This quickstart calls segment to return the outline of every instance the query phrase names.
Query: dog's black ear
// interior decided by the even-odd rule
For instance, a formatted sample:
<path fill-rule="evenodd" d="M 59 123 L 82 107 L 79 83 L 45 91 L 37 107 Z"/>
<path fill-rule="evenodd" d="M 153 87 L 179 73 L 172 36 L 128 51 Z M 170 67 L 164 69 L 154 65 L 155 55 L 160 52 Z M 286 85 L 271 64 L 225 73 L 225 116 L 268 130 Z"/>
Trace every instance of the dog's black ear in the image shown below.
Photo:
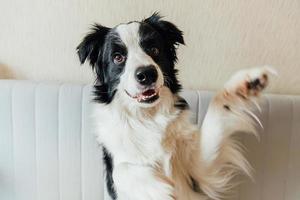
<path fill-rule="evenodd" d="M 162 18 L 158 12 L 154 12 L 150 17 L 143 20 L 146 23 L 150 25 L 154 28 L 162 35 L 164 39 L 168 41 L 170 45 L 175 45 L 184 44 L 183 32 L 176 27 L 177 26 L 172 23 L 167 21 L 162 20 Z"/>
<path fill-rule="evenodd" d="M 94 24 L 92 28 L 91 32 L 85 36 L 81 43 L 78 45 L 77 49 L 77 53 L 79 57 L 81 64 L 82 64 L 86 61 L 84 60 L 89 60 L 91 66 L 94 68 L 96 63 L 98 59 L 101 54 L 101 50 L 105 40 L 105 38 L 110 29 L 110 28 L 105 27 L 98 24 Z"/>

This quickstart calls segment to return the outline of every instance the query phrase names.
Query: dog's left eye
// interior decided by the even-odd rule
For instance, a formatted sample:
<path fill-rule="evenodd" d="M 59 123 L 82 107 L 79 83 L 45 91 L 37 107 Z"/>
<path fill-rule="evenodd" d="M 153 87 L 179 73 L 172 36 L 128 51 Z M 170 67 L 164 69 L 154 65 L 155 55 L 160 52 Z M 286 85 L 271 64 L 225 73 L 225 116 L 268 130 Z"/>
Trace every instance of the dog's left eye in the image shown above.
<path fill-rule="evenodd" d="M 151 47 L 153 48 L 150 48 L 151 53 L 154 57 L 155 56 L 159 55 L 159 49 L 155 47 Z"/>

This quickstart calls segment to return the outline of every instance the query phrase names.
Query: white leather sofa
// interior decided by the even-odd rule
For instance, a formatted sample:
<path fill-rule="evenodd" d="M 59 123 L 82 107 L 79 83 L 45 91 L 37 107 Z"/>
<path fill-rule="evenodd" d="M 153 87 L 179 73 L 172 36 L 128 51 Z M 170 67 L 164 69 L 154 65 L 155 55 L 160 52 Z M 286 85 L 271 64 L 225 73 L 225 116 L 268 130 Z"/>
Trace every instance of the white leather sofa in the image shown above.
<path fill-rule="evenodd" d="M 106 200 L 103 190 L 101 153 L 94 139 L 93 126 L 90 116 L 92 107 L 91 100 L 91 86 L 68 84 L 52 84 L 21 81 L 0 80 L 0 200 Z M 261 138 L 259 143 L 253 136 L 242 135 L 240 138 L 248 149 L 246 153 L 255 170 L 255 182 L 245 179 L 241 185 L 236 189 L 237 195 L 230 200 L 300 200 L 300 96 L 267 95 L 261 103 L 263 112 L 260 116 L 265 129 L 260 131 Z M 193 121 L 200 126 L 213 93 L 204 91 L 185 91 L 181 94 L 187 99 L 194 114 Z"/>

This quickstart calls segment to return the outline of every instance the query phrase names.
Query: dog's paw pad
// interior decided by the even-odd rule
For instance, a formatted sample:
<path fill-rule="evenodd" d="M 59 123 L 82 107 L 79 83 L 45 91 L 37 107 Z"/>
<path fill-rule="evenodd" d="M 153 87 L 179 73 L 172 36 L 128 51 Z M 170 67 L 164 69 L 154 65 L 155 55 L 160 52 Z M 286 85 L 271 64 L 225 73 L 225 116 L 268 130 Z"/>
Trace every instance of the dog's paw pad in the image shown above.
<path fill-rule="evenodd" d="M 246 99 L 251 97 L 258 96 L 261 92 L 263 90 L 266 88 L 269 82 L 269 76 L 272 74 L 276 74 L 275 70 L 269 67 L 261 67 L 259 68 L 255 68 L 238 71 L 236 74 L 234 74 L 227 84 L 226 83 L 225 87 L 229 92 L 233 92 L 239 96 Z"/>

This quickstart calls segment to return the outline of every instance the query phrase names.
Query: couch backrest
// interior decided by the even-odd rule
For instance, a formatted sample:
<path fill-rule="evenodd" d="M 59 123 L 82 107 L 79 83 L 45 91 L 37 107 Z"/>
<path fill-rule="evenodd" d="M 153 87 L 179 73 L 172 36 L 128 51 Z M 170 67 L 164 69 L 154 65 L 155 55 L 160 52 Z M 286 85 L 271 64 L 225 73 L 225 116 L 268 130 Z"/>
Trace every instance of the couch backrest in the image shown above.
<path fill-rule="evenodd" d="M 50 84 L 25 81 L 2 81 L 0 83 L 0 200 L 99 200 L 104 199 L 102 175 L 103 170 L 100 151 L 94 137 L 92 121 L 90 115 L 92 107 L 91 100 L 91 86 L 68 84 Z M 267 95 L 261 103 L 263 111 L 260 116 L 265 128 L 261 131 L 261 142 L 256 141 L 253 137 L 242 135 L 241 139 L 248 150 L 246 154 L 255 169 L 256 183 L 244 179 L 244 183 L 237 188 L 237 196 L 230 199 L 249 200 L 300 200 L 300 96 L 289 96 Z M 182 94 L 188 101 L 195 115 L 192 120 L 200 126 L 213 93 L 204 91 L 189 91 L 185 90 Z"/>

